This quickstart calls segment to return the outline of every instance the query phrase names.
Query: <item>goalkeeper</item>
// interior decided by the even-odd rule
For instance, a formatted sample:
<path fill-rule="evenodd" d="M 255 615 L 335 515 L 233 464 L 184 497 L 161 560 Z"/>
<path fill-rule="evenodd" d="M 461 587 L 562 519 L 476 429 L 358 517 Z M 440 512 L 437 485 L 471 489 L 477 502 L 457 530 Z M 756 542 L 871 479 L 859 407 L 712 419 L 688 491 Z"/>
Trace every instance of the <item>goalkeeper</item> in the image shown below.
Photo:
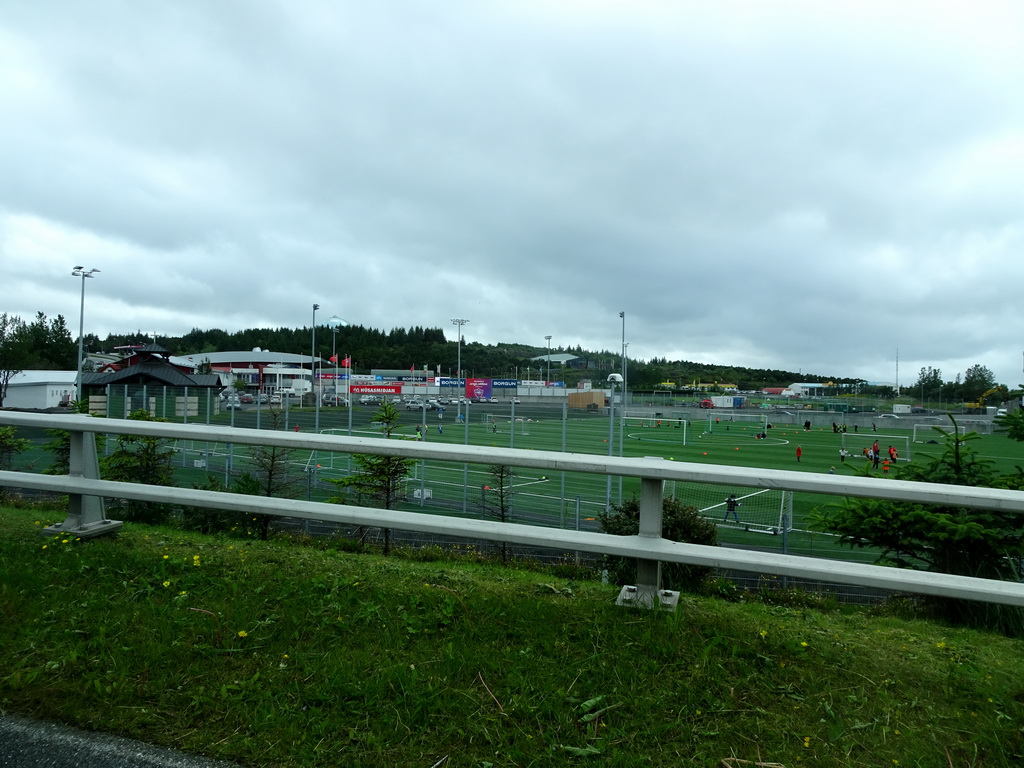
<path fill-rule="evenodd" d="M 730 494 L 728 498 L 725 501 L 726 512 L 723 518 L 723 522 L 727 521 L 730 513 L 733 515 L 735 522 L 739 523 L 737 508 L 743 504 L 737 499 L 735 494 Z"/>

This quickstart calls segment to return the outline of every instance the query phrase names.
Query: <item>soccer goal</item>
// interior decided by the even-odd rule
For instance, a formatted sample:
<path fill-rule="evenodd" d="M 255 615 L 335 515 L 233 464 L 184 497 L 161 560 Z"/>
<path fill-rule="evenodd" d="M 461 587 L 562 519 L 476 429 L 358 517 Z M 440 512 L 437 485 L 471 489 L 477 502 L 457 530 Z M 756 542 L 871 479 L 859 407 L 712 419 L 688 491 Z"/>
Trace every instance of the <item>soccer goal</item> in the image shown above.
<path fill-rule="evenodd" d="M 533 423 L 533 419 L 529 418 L 517 417 L 514 420 L 511 416 L 489 413 L 482 415 L 482 422 L 490 427 L 491 431 L 508 433 L 513 431 L 517 434 L 530 435 L 530 428 Z"/>
<path fill-rule="evenodd" d="M 749 432 L 751 437 L 757 434 L 763 434 L 767 433 L 768 418 L 767 414 L 740 414 L 716 415 L 709 413 L 707 422 L 706 433 Z"/>
<path fill-rule="evenodd" d="M 669 443 L 687 445 L 688 422 L 684 419 L 678 418 L 656 418 L 649 416 L 631 416 L 627 414 L 623 419 L 622 423 L 625 434 L 629 439 L 635 439 L 643 441 Z"/>
<path fill-rule="evenodd" d="M 897 461 L 911 461 L 911 438 L 904 435 L 893 435 L 845 432 L 841 434 L 842 440 L 842 448 L 847 451 L 850 460 L 865 456 L 877 441 L 879 448 L 880 460 L 884 461 L 889 459 L 888 450 L 890 446 L 896 449 Z"/>
<path fill-rule="evenodd" d="M 958 423 L 967 429 L 968 432 L 974 432 L 982 435 L 993 434 L 997 425 L 992 420 L 963 420 Z"/>
<path fill-rule="evenodd" d="M 769 534 L 778 534 L 793 529 L 793 492 L 774 489 L 762 489 L 670 481 L 665 491 L 683 503 L 696 507 L 701 516 L 722 526 Z"/>
<path fill-rule="evenodd" d="M 913 428 L 912 442 L 917 443 L 941 442 L 948 436 L 954 434 L 954 429 L 956 434 L 962 436 L 971 431 L 968 427 L 962 425 L 958 425 L 954 428 L 953 424 L 915 424 Z"/>

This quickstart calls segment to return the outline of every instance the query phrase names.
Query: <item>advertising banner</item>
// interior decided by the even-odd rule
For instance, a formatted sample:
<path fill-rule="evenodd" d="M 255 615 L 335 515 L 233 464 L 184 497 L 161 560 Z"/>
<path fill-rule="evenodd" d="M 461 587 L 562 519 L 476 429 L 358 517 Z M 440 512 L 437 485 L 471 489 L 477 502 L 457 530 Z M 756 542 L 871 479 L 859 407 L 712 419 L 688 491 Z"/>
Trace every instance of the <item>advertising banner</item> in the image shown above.
<path fill-rule="evenodd" d="M 466 391 L 466 396 L 472 398 L 491 397 L 491 379 L 479 379 L 467 378 Z"/>
<path fill-rule="evenodd" d="M 350 391 L 354 394 L 401 394 L 402 386 L 399 384 L 390 385 L 386 384 L 353 384 Z"/>

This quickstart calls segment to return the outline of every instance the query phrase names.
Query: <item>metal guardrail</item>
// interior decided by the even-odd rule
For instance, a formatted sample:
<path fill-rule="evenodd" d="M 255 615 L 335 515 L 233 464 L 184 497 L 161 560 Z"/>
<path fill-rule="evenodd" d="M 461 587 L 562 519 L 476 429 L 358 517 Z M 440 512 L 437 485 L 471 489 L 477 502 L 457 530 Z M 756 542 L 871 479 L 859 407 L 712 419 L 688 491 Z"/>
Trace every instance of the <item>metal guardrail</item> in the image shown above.
<path fill-rule="evenodd" d="M 115 530 L 121 523 L 104 519 L 102 498 L 120 498 L 413 531 L 636 558 L 639 590 L 649 595 L 659 592 L 661 561 L 828 581 L 938 596 L 1024 606 L 1024 584 L 837 561 L 674 542 L 661 538 L 664 481 L 697 482 L 1000 510 L 1024 513 L 1024 491 L 931 484 L 876 478 L 852 478 L 779 470 L 703 465 L 652 458 L 625 458 L 531 450 L 252 430 L 211 426 L 94 418 L 77 415 L 34 414 L 0 411 L 0 425 L 61 429 L 72 433 L 70 475 L 60 476 L 0 470 L 0 485 L 69 494 L 69 519 L 52 530 L 89 537 Z M 377 455 L 532 468 L 640 478 L 640 534 L 631 537 L 363 507 L 99 480 L 93 434 L 118 434 Z"/>

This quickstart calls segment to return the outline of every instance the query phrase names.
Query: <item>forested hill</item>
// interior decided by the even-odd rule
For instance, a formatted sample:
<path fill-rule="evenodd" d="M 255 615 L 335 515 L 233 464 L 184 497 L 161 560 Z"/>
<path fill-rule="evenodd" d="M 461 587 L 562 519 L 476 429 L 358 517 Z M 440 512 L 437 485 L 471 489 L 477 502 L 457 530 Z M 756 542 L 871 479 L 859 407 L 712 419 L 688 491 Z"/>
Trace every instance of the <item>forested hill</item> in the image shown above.
<path fill-rule="evenodd" d="M 447 338 L 443 329 L 418 327 L 393 329 L 388 332 L 356 325 L 337 328 L 336 335 L 329 327 L 317 325 L 316 354 L 326 360 L 335 349 L 340 359 L 351 356 L 355 372 L 367 372 L 371 369 L 427 368 L 446 376 L 455 374 L 457 354 L 456 340 Z M 836 383 L 853 383 L 854 379 L 770 369 L 755 369 L 658 358 L 648 361 L 630 360 L 628 373 L 630 389 L 653 389 L 661 382 L 672 382 L 683 388 L 695 382 L 733 384 L 744 390 L 760 389 L 764 386 L 786 386 L 796 381 L 832 381 Z M 157 342 L 177 355 L 256 349 L 304 354 L 311 353 L 312 332 L 310 327 L 298 328 L 256 328 L 230 333 L 219 329 L 193 330 L 181 337 L 157 337 Z M 462 344 L 461 356 L 464 375 L 470 377 L 541 379 L 546 377 L 546 362 L 531 359 L 546 354 L 548 348 L 514 343 L 488 345 L 470 341 Z M 577 348 L 552 348 L 552 354 L 565 353 L 576 355 L 582 368 L 552 366 L 552 378 L 573 387 L 579 379 L 604 379 L 608 372 L 619 370 L 621 363 L 618 355 L 607 351 L 591 351 Z M 90 350 L 109 352 L 116 348 L 152 338 L 139 333 L 111 335 L 102 340 L 86 336 Z"/>

